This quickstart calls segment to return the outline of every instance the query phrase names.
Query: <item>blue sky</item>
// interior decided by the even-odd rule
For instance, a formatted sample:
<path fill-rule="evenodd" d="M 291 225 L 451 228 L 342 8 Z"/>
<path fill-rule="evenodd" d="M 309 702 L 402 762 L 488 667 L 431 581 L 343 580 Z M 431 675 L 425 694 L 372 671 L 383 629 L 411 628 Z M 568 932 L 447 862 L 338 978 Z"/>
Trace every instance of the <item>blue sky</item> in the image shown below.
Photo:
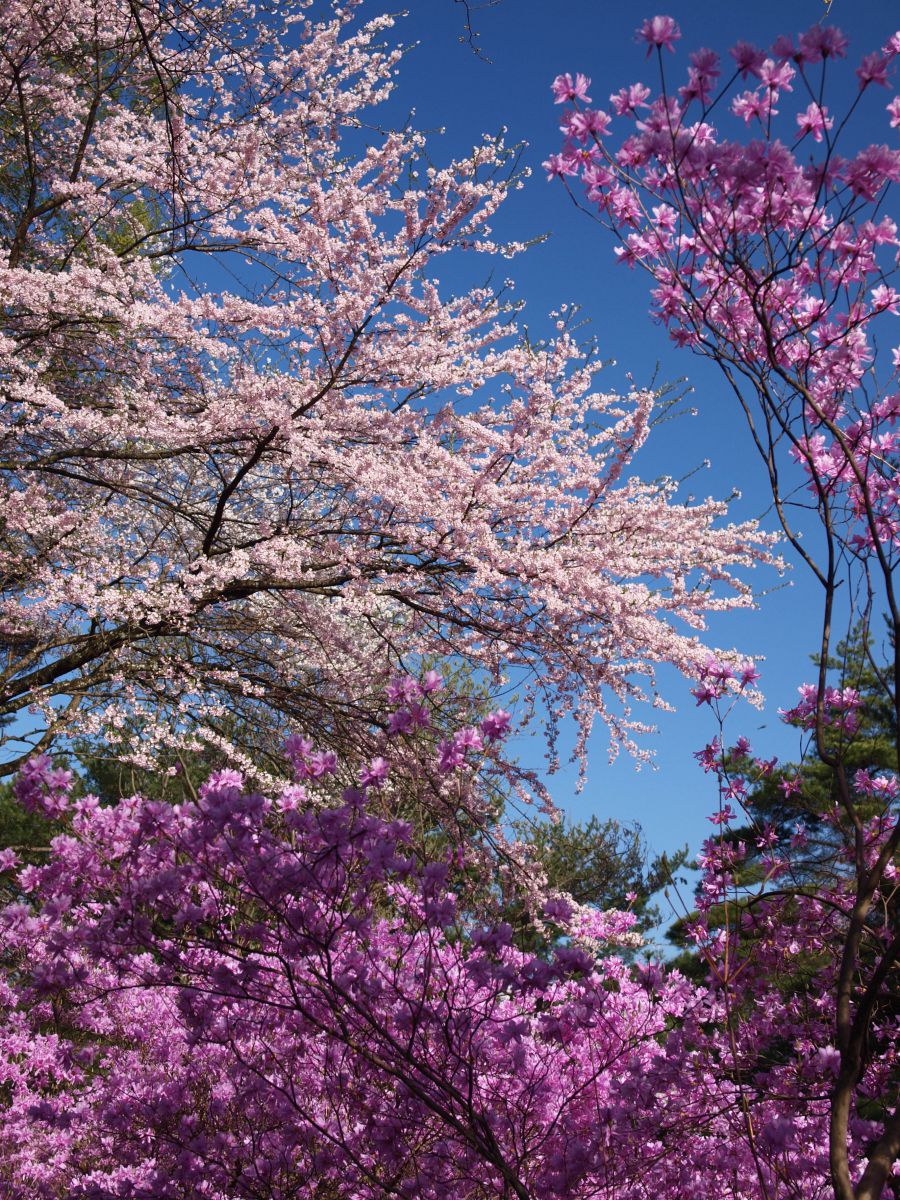
<path fill-rule="evenodd" d="M 671 422 L 657 430 L 635 463 L 640 475 L 682 477 L 708 458 L 712 466 L 691 478 L 685 493 L 726 497 L 735 487 L 743 494 L 732 510 L 736 518 L 759 516 L 773 529 L 761 468 L 731 396 L 713 365 L 676 349 L 647 315 L 648 286 L 645 278 L 615 264 L 611 238 L 574 208 L 561 186 L 546 184 L 539 163 L 558 147 L 558 109 L 553 106 L 548 85 L 558 72 L 580 70 L 591 76 L 593 102 L 603 104 L 611 91 L 638 80 L 655 85 L 655 66 L 633 39 L 641 19 L 661 11 L 676 17 L 684 34 L 676 56 L 666 56 L 671 80 L 681 81 L 689 51 L 705 44 L 723 53 L 738 39 L 769 45 L 781 33 L 795 34 L 821 18 L 840 26 L 851 40 L 850 58 L 834 68 L 832 97 L 855 92 L 854 66 L 862 54 L 881 46 L 900 24 L 900 5 L 881 0 L 835 0 L 827 17 L 821 0 L 787 0 L 744 3 L 679 0 L 657 9 L 624 0 L 610 5 L 591 0 L 503 0 L 489 7 L 470 6 L 484 59 L 459 42 L 465 30 L 465 7 L 456 0 L 412 0 L 408 17 L 398 21 L 397 38 L 418 45 L 404 58 L 392 107 L 397 113 L 415 108 L 414 124 L 422 130 L 446 129 L 430 141 L 431 158 L 440 163 L 505 125 L 511 142 L 526 141 L 522 162 L 535 172 L 523 190 L 513 196 L 495 227 L 500 235 L 524 239 L 546 234 L 548 239 L 504 268 L 527 305 L 524 322 L 540 334 L 548 311 L 562 303 L 579 304 L 604 359 L 615 359 L 598 382 L 610 390 L 626 390 L 629 371 L 639 385 L 649 382 L 658 363 L 663 381 L 688 376 L 698 416 Z M 562 770 L 551 783 L 556 801 L 578 817 L 592 812 L 641 821 L 652 848 L 662 850 L 689 841 L 694 848 L 710 828 L 704 819 L 716 800 L 691 755 L 715 733 L 708 710 L 697 710 L 683 679 L 663 673 L 664 693 L 678 708 L 676 715 L 659 714 L 659 733 L 652 741 L 657 769 L 637 771 L 625 757 L 607 768 L 604 732 L 596 734 L 588 784 L 581 797 L 574 794 L 575 770 Z M 711 639 L 765 659 L 762 681 L 769 701 L 763 714 L 745 705 L 735 713 L 730 733 L 746 733 L 760 752 L 796 755 L 797 735 L 779 725 L 776 709 L 792 702 L 797 684 L 810 677 L 809 654 L 814 650 L 819 604 L 813 587 L 798 569 L 784 582 L 773 573 L 757 581 L 766 591 L 756 612 L 730 615 L 716 622 Z M 862 141 L 885 141 L 891 134 L 882 110 L 890 95 L 882 92 L 852 135 Z M 544 748 L 537 737 L 519 739 L 515 748 L 530 765 L 540 766 Z M 369 2 L 363 12 L 374 14 L 379 7 Z"/>

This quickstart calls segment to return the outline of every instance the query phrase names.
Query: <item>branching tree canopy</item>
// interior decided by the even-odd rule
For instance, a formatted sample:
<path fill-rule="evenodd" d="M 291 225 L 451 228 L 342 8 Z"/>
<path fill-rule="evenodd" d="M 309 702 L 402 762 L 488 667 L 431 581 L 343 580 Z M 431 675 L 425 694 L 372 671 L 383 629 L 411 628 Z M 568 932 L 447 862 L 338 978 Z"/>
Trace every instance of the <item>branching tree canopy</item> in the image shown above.
<path fill-rule="evenodd" d="M 159 6 L 124 0 L 14 0 L 0 15 L 0 243 L 2 433 L 0 437 L 0 633 L 3 643 L 0 715 L 16 716 L 4 771 L 65 736 L 100 737 L 146 766 L 169 747 L 206 741 L 235 756 L 228 731 L 314 725 L 326 742 L 359 738 L 389 669 L 406 668 L 423 653 L 451 654 L 494 677 L 515 670 L 556 719 L 575 710 L 584 740 L 596 716 L 626 745 L 642 726 L 629 704 L 653 687 L 655 663 L 693 667 L 706 614 L 751 601 L 741 569 L 770 555 L 754 526 L 721 525 L 722 504 L 678 504 L 670 484 L 643 484 L 627 472 L 646 434 L 652 395 L 608 396 L 594 391 L 593 370 L 564 326 L 542 345 L 519 336 L 500 289 L 445 294 L 433 274 L 448 252 L 501 257 L 518 249 L 494 242 L 489 222 L 515 181 L 504 144 L 487 138 L 464 159 L 436 169 L 423 160 L 423 138 L 413 131 L 373 130 L 374 108 L 390 95 L 401 52 L 386 45 L 389 17 L 357 24 L 353 2 L 317 18 L 303 0 L 263 0 L 251 19 L 234 0 L 188 0 Z M 142 720 L 140 744 L 115 731 Z M 258 767 L 258 746 L 244 746 L 246 768 Z"/>
<path fill-rule="evenodd" d="M 695 52 L 676 98 L 661 65 L 681 33 L 671 16 L 650 17 L 637 32 L 660 67 L 661 96 L 637 82 L 612 96 L 616 118 L 591 106 L 584 75 L 555 79 L 567 140 L 550 173 L 584 180 L 588 205 L 620 235 L 620 258 L 652 274 L 656 313 L 683 342 L 718 362 L 750 422 L 784 534 L 823 590 L 818 676 L 788 715 L 814 739 L 823 787 L 809 797 L 826 837 L 810 847 L 777 823 L 756 831 L 753 791 L 772 766 L 725 735 L 725 716 L 758 676 L 754 664 L 700 644 L 707 614 L 751 602 L 743 569 L 773 557 L 756 525 L 724 526 L 722 504 L 679 504 L 672 483 L 645 484 L 628 473 L 650 425 L 654 396 L 597 394 L 593 367 L 561 315 L 545 343 L 519 335 L 503 289 L 446 294 L 434 274 L 445 255 L 504 256 L 489 226 L 514 180 L 507 148 L 491 138 L 448 167 L 431 166 L 418 133 L 372 125 L 402 55 L 388 46 L 389 17 L 358 23 L 355 2 L 192 0 L 11 0 L 0 14 L 0 311 L 0 633 L 3 643 L 0 710 L 18 848 L 0 848 L 0 1190 L 12 1199 L 133 1200 L 656 1200 L 879 1200 L 895 1188 L 900 1141 L 896 999 L 900 953 L 897 725 L 900 666 L 833 687 L 828 678 L 841 588 L 859 606 L 861 659 L 877 602 L 898 623 L 900 393 L 871 390 L 872 322 L 900 307 L 888 280 L 900 238 L 883 209 L 886 181 L 900 181 L 900 151 L 873 145 L 842 159 L 824 96 L 824 64 L 846 52 L 844 35 L 824 24 L 764 51 L 740 42 L 728 73 L 711 50 Z M 504 800 L 535 782 L 500 752 L 512 715 L 485 702 L 505 674 L 527 689 L 521 713 L 576 714 L 581 756 L 595 718 L 632 749 L 659 662 L 688 671 L 720 730 L 696 757 L 719 791 L 690 938 L 706 970 L 694 983 L 664 964 L 634 960 L 646 877 L 638 836 L 609 825 L 533 825 L 518 842 Z M 900 54 L 900 34 L 857 68 L 861 97 L 887 79 Z M 25 757 L 27 746 L 80 754 L 106 795 L 91 795 L 51 752 Z M 779 140 L 776 107 L 794 87 L 812 97 Z M 878 730 L 857 766 L 865 690 Z M 734 138 L 716 130 L 733 87 Z M 799 538 L 797 493 L 815 535 Z"/>

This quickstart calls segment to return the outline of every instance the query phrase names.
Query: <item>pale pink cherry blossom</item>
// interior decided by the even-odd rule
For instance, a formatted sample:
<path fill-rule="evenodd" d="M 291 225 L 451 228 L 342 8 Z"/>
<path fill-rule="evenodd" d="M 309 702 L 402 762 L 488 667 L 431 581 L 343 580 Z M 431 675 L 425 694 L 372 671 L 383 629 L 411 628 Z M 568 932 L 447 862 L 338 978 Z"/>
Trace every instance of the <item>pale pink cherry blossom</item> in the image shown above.
<path fill-rule="evenodd" d="M 655 664 L 693 664 L 707 615 L 753 602 L 744 568 L 771 559 L 771 543 L 751 524 L 728 524 L 724 504 L 681 502 L 673 485 L 639 482 L 629 463 L 647 435 L 654 397 L 604 393 L 566 325 L 544 342 L 523 337 L 500 293 L 477 285 L 454 294 L 437 282 L 445 256 L 517 254 L 487 231 L 509 188 L 510 150 L 491 137 L 455 163 L 431 165 L 422 135 L 408 128 L 370 136 L 401 60 L 389 17 L 360 19 L 356 4 L 337 4 L 313 20 L 304 0 L 268 4 L 256 20 L 231 1 L 203 0 L 135 13 L 115 2 L 11 1 L 1 11 L 3 127 L 20 131 L 9 170 L 35 184 L 3 190 L 0 356 L 5 383 L 0 621 L 5 646 L 0 716 L 26 715 L 15 727 L 36 750 L 82 734 L 149 764 L 201 739 L 250 773 L 265 729 L 319 723 L 338 744 L 358 703 L 372 705 L 390 679 L 431 656 L 453 653 L 495 685 L 511 673 L 523 680 L 523 706 L 546 705 L 553 721 L 573 712 L 581 757 L 594 722 L 609 726 L 612 750 L 635 741 L 647 724 L 634 706 L 655 699 Z M 588 111 L 569 123 L 581 151 L 553 161 L 554 172 L 586 170 L 608 118 Z M 587 79 L 562 75 L 557 98 L 587 102 Z M 677 32 L 663 20 L 652 36 L 669 45 Z M 28 752 L 10 742 L 6 770 Z"/>

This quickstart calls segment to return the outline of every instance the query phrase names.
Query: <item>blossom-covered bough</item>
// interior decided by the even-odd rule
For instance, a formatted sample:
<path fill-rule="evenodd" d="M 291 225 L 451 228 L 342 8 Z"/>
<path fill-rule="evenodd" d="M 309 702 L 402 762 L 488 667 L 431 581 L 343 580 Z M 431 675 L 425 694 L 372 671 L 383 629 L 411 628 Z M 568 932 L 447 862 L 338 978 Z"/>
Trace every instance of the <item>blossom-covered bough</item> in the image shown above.
<path fill-rule="evenodd" d="M 894 635 L 900 621 L 895 575 L 900 539 L 897 480 L 900 350 L 886 361 L 900 299 L 893 283 L 900 240 L 890 212 L 892 185 L 900 180 L 900 98 L 884 97 L 886 143 L 861 145 L 854 117 L 891 83 L 900 49 L 900 33 L 858 64 L 856 96 L 841 117 L 826 103 L 825 67 L 847 54 L 847 38 L 823 21 L 796 39 L 781 36 L 767 52 L 742 41 L 731 50 L 727 66 L 708 48 L 692 52 L 685 82 L 675 92 L 666 86 L 666 61 L 681 33 L 671 16 L 644 21 L 637 36 L 656 57 L 663 86 L 657 95 L 641 81 L 610 95 L 610 111 L 591 106 L 586 76 L 560 75 L 552 86 L 557 102 L 566 104 L 564 149 L 546 163 L 550 175 L 578 182 L 579 202 L 617 235 L 620 261 L 647 271 L 653 280 L 653 311 L 677 343 L 714 359 L 737 398 L 765 467 L 782 529 L 823 590 L 819 675 L 792 716 L 814 736 L 817 756 L 833 770 L 839 807 L 830 815 L 844 847 L 833 888 L 782 906 L 783 946 L 797 923 L 796 951 L 830 958 L 831 1011 L 821 1027 L 835 1046 L 835 1079 L 830 1089 L 830 1172 L 837 1200 L 873 1200 L 889 1188 L 900 1152 L 895 1015 L 900 947 L 896 864 L 900 839 L 896 805 L 896 776 L 848 772 L 844 757 L 852 735 L 852 679 L 831 686 L 826 675 L 836 623 L 859 623 L 866 646 L 884 611 L 892 644 L 888 671 L 873 658 L 897 732 L 900 654 Z M 717 818 L 725 828 L 748 798 L 744 769 L 760 772 L 765 764 L 725 753 L 721 737 L 705 751 L 705 765 L 719 774 L 723 806 Z M 709 903 L 738 902 L 740 845 L 723 836 L 707 852 Z M 727 921 L 714 957 L 720 978 L 733 978 L 739 934 Z M 719 704 L 729 667 L 705 665 L 697 702 Z M 789 864 L 774 858 L 758 901 L 784 883 Z M 854 1157 L 850 1142 L 867 1121 L 865 1152 Z M 749 1115 L 744 1135 L 752 1146 L 757 1141 Z"/>
<path fill-rule="evenodd" d="M 448 296 L 433 277 L 444 254 L 502 255 L 518 248 L 494 242 L 489 224 L 514 180 L 504 144 L 486 137 L 467 158 L 438 169 L 427 164 L 417 132 L 373 129 L 372 109 L 390 96 L 401 52 L 386 45 L 389 17 L 356 23 L 356 2 L 318 9 L 302 0 L 264 0 L 250 17 L 242 4 L 205 0 L 155 6 L 127 0 L 13 0 L 0 15 L 0 126 L 5 154 L 0 183 L 0 381 L 2 385 L 0 718 L 9 718 L 5 772 L 66 736 L 101 738 L 146 766 L 199 739 L 257 771 L 289 723 L 321 730 L 322 742 L 352 741 L 387 677 L 426 654 L 452 655 L 495 678 L 517 670 L 555 719 L 575 710 L 584 739 L 598 715 L 621 745 L 643 726 L 629 709 L 663 661 L 689 669 L 706 613 L 750 602 L 743 569 L 769 554 L 753 526 L 722 525 L 720 503 L 678 504 L 669 485 L 646 485 L 629 475 L 630 460 L 645 438 L 654 397 L 601 395 L 574 339 L 563 327 L 539 346 L 520 338 L 501 296 L 482 288 Z"/>

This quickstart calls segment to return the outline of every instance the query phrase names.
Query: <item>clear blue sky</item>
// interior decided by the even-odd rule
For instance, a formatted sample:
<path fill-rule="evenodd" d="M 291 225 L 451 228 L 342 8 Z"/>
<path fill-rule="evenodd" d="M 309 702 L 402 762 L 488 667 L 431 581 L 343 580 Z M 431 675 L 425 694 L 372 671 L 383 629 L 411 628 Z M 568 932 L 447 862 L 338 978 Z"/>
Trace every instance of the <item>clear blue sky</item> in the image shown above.
<path fill-rule="evenodd" d="M 547 241 L 504 268 L 527 303 L 525 322 L 541 333 L 547 311 L 564 302 L 581 305 L 604 357 L 617 360 L 600 381 L 608 390 L 625 390 L 627 371 L 640 383 L 648 382 L 658 361 L 663 380 L 689 376 L 699 416 L 672 422 L 655 432 L 636 464 L 640 474 L 682 476 L 707 458 L 712 468 L 692 478 L 685 491 L 724 497 L 736 486 L 743 494 L 732 510 L 737 518 L 762 515 L 768 503 L 760 466 L 725 384 L 711 365 L 676 349 L 647 315 L 648 282 L 614 263 L 611 239 L 574 209 L 560 186 L 546 184 L 539 163 L 558 147 L 558 110 L 552 103 L 548 85 L 558 72 L 582 70 L 592 77 L 594 103 L 604 103 L 610 92 L 639 79 L 653 87 L 656 69 L 633 39 L 642 18 L 662 12 L 675 16 L 683 31 L 677 57 L 666 56 L 672 79 L 681 80 L 689 51 L 705 44 L 723 53 L 740 38 L 767 46 L 781 33 L 795 34 L 824 16 L 821 0 L 756 0 L 744 3 L 677 0 L 657 8 L 627 0 L 606 4 L 591 0 L 502 0 L 489 7 L 470 6 L 485 62 L 458 40 L 465 31 L 465 7 L 454 0 L 412 0 L 408 17 L 399 21 L 396 35 L 406 43 L 419 43 L 401 65 L 395 111 L 415 110 L 414 125 L 423 130 L 446 128 L 430 142 L 431 157 L 438 163 L 469 148 L 482 134 L 506 125 L 510 141 L 527 141 L 523 159 L 535 172 L 523 191 L 513 197 L 496 226 L 498 233 L 521 239 L 549 233 Z M 638 772 L 626 758 L 607 768 L 604 733 L 597 734 L 587 790 L 575 798 L 573 771 L 562 771 L 551 783 L 556 802 L 578 816 L 592 812 L 641 821 L 653 849 L 662 850 L 689 841 L 694 849 L 710 828 L 704 819 L 715 803 L 709 783 L 696 768 L 691 754 L 714 733 L 707 710 L 697 710 L 686 683 L 670 674 L 663 689 L 680 711 L 659 717 L 659 734 L 653 741 L 658 769 Z M 797 749 L 796 734 L 779 726 L 776 708 L 791 703 L 798 683 L 810 677 L 809 654 L 815 649 L 817 596 L 799 570 L 790 585 L 762 597 L 757 612 L 729 616 L 716 623 L 711 638 L 765 659 L 763 680 L 769 704 L 763 715 L 747 706 L 736 714 L 731 733 L 747 732 L 758 750 L 790 757 Z M 880 47 L 900 24 L 900 5 L 887 0 L 835 0 L 826 20 L 841 27 L 851 40 L 850 58 L 837 66 L 834 79 L 854 91 L 853 67 L 864 52 Z M 890 135 L 881 102 L 866 107 L 875 125 L 855 131 L 862 140 L 885 141 Z M 542 764 L 540 740 L 521 739 L 516 747 L 531 766 Z M 778 588 L 774 573 L 758 584 Z M 378 2 L 369 2 L 363 12 L 379 12 Z"/>

